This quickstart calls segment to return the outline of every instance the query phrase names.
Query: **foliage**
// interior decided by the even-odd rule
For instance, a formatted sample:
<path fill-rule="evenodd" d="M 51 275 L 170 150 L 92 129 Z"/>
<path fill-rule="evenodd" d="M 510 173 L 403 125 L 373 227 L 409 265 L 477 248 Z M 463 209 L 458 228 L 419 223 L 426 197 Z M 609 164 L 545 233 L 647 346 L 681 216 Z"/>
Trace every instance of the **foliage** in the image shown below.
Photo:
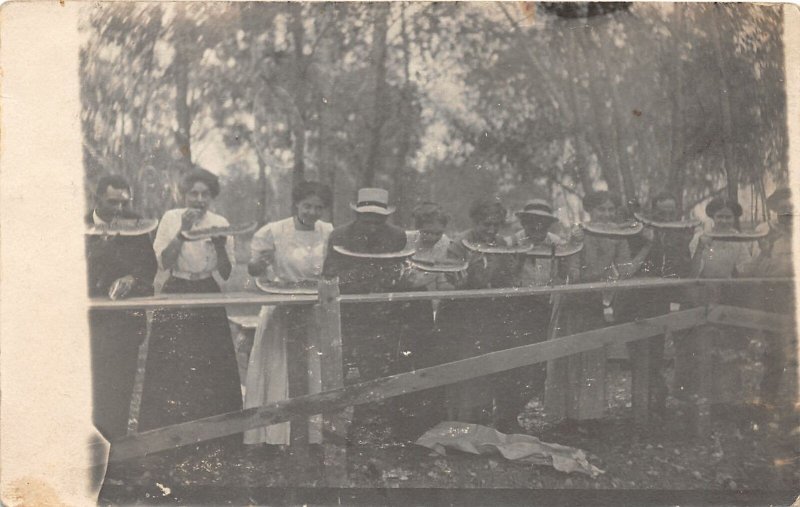
<path fill-rule="evenodd" d="M 240 194 L 217 203 L 227 215 L 267 221 L 289 213 L 288 188 L 300 179 L 318 179 L 335 188 L 334 218 L 338 222 L 349 220 L 349 202 L 360 184 L 388 187 L 399 208 L 397 221 L 407 226 L 412 205 L 428 198 L 443 202 L 462 228 L 468 201 L 482 194 L 500 193 L 514 208 L 531 193 L 550 195 L 567 221 L 580 218 L 579 197 L 592 188 L 607 188 L 642 201 L 662 188 L 676 193 L 686 209 L 721 190 L 749 202 L 754 212 L 762 208 L 767 187 L 788 179 L 781 6 L 745 4 L 615 4 L 399 3 L 268 3 L 198 4 L 190 9 L 178 4 L 98 4 L 85 7 L 82 28 L 86 40 L 81 53 L 84 154 L 89 187 L 104 172 L 122 173 L 134 183 L 137 208 L 154 217 L 175 204 L 175 182 L 190 164 L 212 164 Z"/>

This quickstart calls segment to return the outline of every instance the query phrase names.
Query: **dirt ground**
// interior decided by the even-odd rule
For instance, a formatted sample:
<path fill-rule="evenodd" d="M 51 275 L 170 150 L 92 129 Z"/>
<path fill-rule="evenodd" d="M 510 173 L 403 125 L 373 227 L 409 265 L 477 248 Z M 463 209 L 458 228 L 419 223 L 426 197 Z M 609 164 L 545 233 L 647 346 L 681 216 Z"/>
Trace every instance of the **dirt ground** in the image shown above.
<path fill-rule="evenodd" d="M 359 444 L 348 449 L 349 488 L 523 488 L 527 490 L 705 490 L 735 492 L 755 491 L 790 492 L 800 486 L 800 431 L 796 417 L 778 418 L 757 405 L 747 404 L 714 406 L 712 431 L 708 438 L 692 438 L 688 421 L 675 399 L 670 399 L 667 419 L 661 429 L 637 433 L 631 420 L 629 373 L 624 362 L 613 362 L 609 372 L 610 415 L 599 424 L 587 427 L 566 424 L 548 425 L 541 419 L 541 404 L 534 399 L 520 419 L 527 431 L 544 441 L 572 446 L 585 450 L 591 463 L 606 472 L 595 478 L 576 473 L 566 474 L 549 467 L 508 461 L 499 456 L 488 457 L 457 453 L 441 456 L 422 446 L 393 444 L 385 431 L 386 424 L 377 417 L 369 427 L 361 428 L 356 437 Z M 254 488 L 324 487 L 319 449 L 302 452 L 290 449 L 248 450 L 237 448 L 177 456 L 167 452 L 115 465 L 108 470 L 103 500 L 110 503 L 208 503 L 263 504 L 247 492 Z M 209 486 L 226 498 L 211 500 L 206 492 Z"/>
<path fill-rule="evenodd" d="M 733 364 L 742 369 L 736 391 L 741 393 L 741 402 L 713 406 L 711 431 L 707 438 L 695 438 L 683 406 L 673 396 L 668 399 L 667 418 L 659 428 L 639 432 L 632 422 L 629 370 L 626 360 L 609 361 L 607 381 L 608 415 L 602 422 L 589 426 L 547 422 L 541 402 L 534 398 L 519 419 L 523 429 L 545 442 L 562 444 L 585 450 L 591 463 L 605 472 L 594 478 L 577 473 L 567 474 L 545 466 L 508 461 L 500 456 L 478 456 L 455 452 L 444 456 L 412 443 L 400 444 L 392 441 L 379 408 L 370 424 L 355 431 L 355 445 L 348 448 L 348 493 L 375 492 L 375 496 L 357 497 L 326 496 L 321 449 L 242 449 L 236 436 L 223 452 L 217 445 L 205 445 L 200 451 L 164 452 L 109 467 L 100 503 L 123 504 L 239 505 L 286 504 L 447 504 L 452 505 L 531 504 L 531 493 L 560 491 L 535 503 L 547 504 L 620 505 L 661 504 L 679 492 L 704 492 L 702 497 L 691 496 L 679 504 L 714 503 L 718 505 L 790 505 L 794 500 L 792 493 L 800 488 L 800 421 L 797 413 L 787 409 L 780 415 L 743 400 L 754 400 L 762 373 L 763 344 L 755 334 Z M 450 491 L 462 496 L 429 496 L 392 499 L 385 494 L 420 491 L 435 495 Z M 145 355 L 143 347 L 130 429 L 134 430 Z M 672 385 L 674 351 L 669 341 L 666 348 L 668 385 Z M 256 314 L 259 308 L 229 308 L 229 315 Z M 246 277 L 242 275 L 233 284 L 238 291 Z M 505 492 L 515 492 L 522 496 L 497 497 Z M 655 496 L 611 496 L 650 493 Z M 321 499 L 313 494 L 322 491 Z"/>

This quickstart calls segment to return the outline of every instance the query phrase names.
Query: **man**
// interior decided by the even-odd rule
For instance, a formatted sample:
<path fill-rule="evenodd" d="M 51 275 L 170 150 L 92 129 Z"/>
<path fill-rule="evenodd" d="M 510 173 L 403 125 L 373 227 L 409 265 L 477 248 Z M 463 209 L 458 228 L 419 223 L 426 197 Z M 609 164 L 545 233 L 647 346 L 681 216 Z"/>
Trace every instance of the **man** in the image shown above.
<path fill-rule="evenodd" d="M 407 236 L 404 230 L 387 222 L 389 217 L 396 209 L 388 204 L 388 191 L 378 188 L 363 188 L 358 191 L 358 203 L 349 205 L 356 213 L 355 220 L 341 227 L 334 229 L 329 237 L 327 253 L 323 269 L 323 276 L 330 278 L 338 276 L 342 293 L 355 293 L 388 292 L 398 287 L 401 281 L 401 276 L 403 257 L 383 259 L 374 255 L 402 252 L 406 247 Z M 362 255 L 357 256 L 340 253 L 344 251 Z"/>
<path fill-rule="evenodd" d="M 404 262 L 414 251 L 407 247 L 407 236 L 404 230 L 388 223 L 388 218 L 396 209 L 388 204 L 389 196 L 386 190 L 378 188 L 363 188 L 358 191 L 358 201 L 350 205 L 356 214 L 355 221 L 333 230 L 329 237 L 327 253 L 323 268 L 323 278 L 338 277 L 340 290 L 343 294 L 353 294 L 407 290 L 408 284 Z M 342 336 L 346 383 L 360 382 L 411 370 L 418 350 L 417 343 L 429 329 L 419 329 L 420 302 L 430 313 L 430 302 L 423 301 L 403 303 L 371 303 L 342 305 Z M 390 399 L 387 409 L 394 436 L 402 440 L 410 440 L 418 430 L 414 425 L 411 398 Z M 376 417 L 375 406 L 361 406 L 355 408 L 353 428 L 369 423 L 371 418 Z"/>
<path fill-rule="evenodd" d="M 778 216 L 770 225 L 770 234 L 759 242 L 760 252 L 754 262 L 755 268 L 754 276 L 785 279 L 793 277 L 792 250 L 793 208 L 792 194 L 789 188 L 781 188 L 772 193 L 767 200 L 767 208 Z M 785 399 L 794 400 L 796 396 L 797 362 L 797 343 L 795 325 L 793 321 L 792 329 L 781 333 L 765 332 L 766 347 L 764 361 L 764 375 L 760 387 L 761 401 L 767 405 L 779 407 L 782 399 L 780 395 L 782 382 L 790 382 Z M 779 313 L 793 317 L 795 310 L 794 288 L 792 284 L 784 283 L 760 287 L 755 300 L 764 311 Z"/>
<path fill-rule="evenodd" d="M 110 441 L 126 435 L 131 398 L 136 371 L 139 346 L 146 336 L 146 320 L 144 311 L 89 310 L 93 386 L 93 422 L 105 438 Z M 111 290 L 116 298 L 152 295 L 152 285 L 157 266 L 149 234 L 127 236 L 115 235 L 86 235 L 86 250 L 89 296 L 93 298 L 108 298 Z M 119 218 L 129 219 L 140 218 L 130 210 L 131 188 L 127 181 L 119 176 L 104 176 L 97 184 L 95 209 L 86 216 L 86 226 L 108 224 Z"/>

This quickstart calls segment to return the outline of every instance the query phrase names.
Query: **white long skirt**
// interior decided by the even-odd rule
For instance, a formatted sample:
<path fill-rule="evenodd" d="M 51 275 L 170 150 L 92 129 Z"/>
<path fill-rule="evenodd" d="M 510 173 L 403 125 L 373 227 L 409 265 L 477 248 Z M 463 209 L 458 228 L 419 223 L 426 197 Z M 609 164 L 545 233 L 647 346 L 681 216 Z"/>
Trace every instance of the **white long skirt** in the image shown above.
<path fill-rule="evenodd" d="M 265 306 L 261 310 L 248 365 L 246 379 L 245 408 L 254 408 L 289 398 L 287 347 L 287 331 L 286 320 L 289 316 L 289 308 Z M 289 421 L 246 431 L 244 437 L 244 444 L 265 444 L 289 445 L 291 427 Z M 308 375 L 308 394 L 321 393 L 321 365 L 318 351 L 309 336 L 306 348 L 306 359 L 305 364 L 290 365 L 294 368 L 306 368 Z M 322 415 L 316 415 L 309 418 L 309 443 L 322 443 Z M 310 324 L 314 315 L 310 305 L 305 316 Z M 292 317 L 296 318 L 302 315 L 298 308 L 294 308 Z M 306 330 L 314 329 L 313 325 L 307 325 Z"/>

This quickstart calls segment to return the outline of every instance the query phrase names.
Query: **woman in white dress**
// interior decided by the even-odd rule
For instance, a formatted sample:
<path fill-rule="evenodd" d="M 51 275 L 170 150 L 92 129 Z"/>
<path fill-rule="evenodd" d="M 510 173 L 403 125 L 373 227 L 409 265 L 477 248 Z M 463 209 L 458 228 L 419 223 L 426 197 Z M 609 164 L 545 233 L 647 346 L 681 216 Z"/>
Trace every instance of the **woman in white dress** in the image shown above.
<path fill-rule="evenodd" d="M 251 259 L 248 269 L 251 276 L 265 278 L 278 285 L 288 285 L 316 280 L 321 274 L 328 237 L 333 228 L 332 224 L 320 220 L 324 211 L 331 206 L 331 193 L 328 187 L 315 182 L 303 182 L 292 190 L 293 215 L 289 218 L 268 224 L 256 232 L 251 243 Z M 248 366 L 246 379 L 245 408 L 257 407 L 306 393 L 290 393 L 290 374 L 294 378 L 296 372 L 290 372 L 287 360 L 290 346 L 306 355 L 308 376 L 307 393 L 318 393 L 321 389 L 319 356 L 309 339 L 313 314 L 311 305 L 267 306 L 262 307 Z M 246 431 L 244 438 L 244 444 L 260 444 L 289 445 L 291 423 L 287 422 Z M 308 438 L 310 443 L 321 443 L 321 416 L 315 416 L 309 419 Z M 306 391 L 293 383 L 291 388 Z M 297 375 L 306 373 L 298 370 Z M 297 369 L 301 365 L 291 365 Z"/>

